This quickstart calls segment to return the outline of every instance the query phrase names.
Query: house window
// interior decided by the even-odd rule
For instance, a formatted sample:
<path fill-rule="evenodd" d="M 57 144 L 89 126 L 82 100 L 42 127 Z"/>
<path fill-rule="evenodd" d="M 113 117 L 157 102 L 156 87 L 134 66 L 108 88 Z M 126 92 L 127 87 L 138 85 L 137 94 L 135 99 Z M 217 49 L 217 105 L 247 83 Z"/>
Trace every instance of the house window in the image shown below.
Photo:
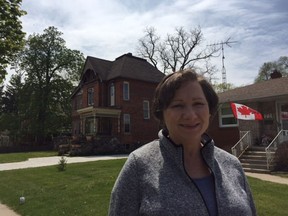
<path fill-rule="evenodd" d="M 110 86 L 110 91 L 109 89 L 110 93 L 110 106 L 115 106 L 115 88 L 114 83 L 111 83 Z"/>
<path fill-rule="evenodd" d="M 143 118 L 146 119 L 150 119 L 150 112 L 149 101 L 148 100 L 144 100 L 143 103 Z"/>
<path fill-rule="evenodd" d="M 130 114 L 125 114 L 123 115 L 124 127 L 124 133 L 130 133 L 131 129 Z"/>
<path fill-rule="evenodd" d="M 96 125 L 95 127 L 96 122 L 94 118 L 95 117 L 88 117 L 87 119 L 86 117 L 85 124 L 85 134 L 94 134 L 96 131 Z"/>
<path fill-rule="evenodd" d="M 288 130 L 288 103 L 284 104 L 281 104 L 280 107 L 280 111 L 281 129 L 286 130 Z"/>
<path fill-rule="evenodd" d="M 238 126 L 238 121 L 234 116 L 231 107 L 230 108 L 229 104 L 223 104 L 219 111 L 219 121 L 220 127 L 233 127 Z"/>
<path fill-rule="evenodd" d="M 129 86 L 129 82 L 124 82 L 123 85 L 123 100 L 129 100 L 130 98 Z"/>
<path fill-rule="evenodd" d="M 93 103 L 94 93 L 94 88 L 90 88 L 88 89 L 87 98 L 88 96 L 87 100 L 88 106 L 91 105 L 95 104 Z"/>
<path fill-rule="evenodd" d="M 111 118 L 105 117 L 99 117 L 98 120 L 98 127 L 97 134 L 102 135 L 111 135 L 112 133 L 112 125 Z"/>

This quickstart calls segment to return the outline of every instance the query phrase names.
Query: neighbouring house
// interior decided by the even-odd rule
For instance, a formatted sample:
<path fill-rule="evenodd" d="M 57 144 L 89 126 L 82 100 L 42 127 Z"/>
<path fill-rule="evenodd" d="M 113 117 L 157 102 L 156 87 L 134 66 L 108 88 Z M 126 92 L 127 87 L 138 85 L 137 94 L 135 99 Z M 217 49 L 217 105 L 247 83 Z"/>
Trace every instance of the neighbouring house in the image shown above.
<path fill-rule="evenodd" d="M 139 143 L 143 144 L 157 138 L 159 128 L 159 124 L 152 116 L 150 110 L 152 103 L 153 95 L 157 85 L 163 77 L 165 75 L 154 67 L 144 59 L 133 56 L 130 52 L 117 58 L 113 61 L 110 61 L 88 56 L 86 60 L 79 85 L 72 94 L 72 135 L 75 137 L 84 135 L 87 139 L 92 138 L 99 140 L 102 138 L 117 139 L 119 143 L 127 145 L 132 144 Z"/>
<path fill-rule="evenodd" d="M 288 130 L 288 77 L 283 77 L 272 74 L 269 80 L 229 90 L 218 94 L 220 103 L 217 114 L 213 116 L 209 133 L 213 138 L 218 146 L 230 152 L 231 152 L 231 147 L 235 145 L 239 140 L 241 136 L 241 132 L 250 131 L 251 133 L 251 144 L 255 146 L 267 146 L 274 138 L 280 130 Z M 230 104 L 230 102 L 243 104 L 259 112 L 263 115 L 264 120 L 260 121 L 252 121 L 238 120 L 234 118 Z"/>

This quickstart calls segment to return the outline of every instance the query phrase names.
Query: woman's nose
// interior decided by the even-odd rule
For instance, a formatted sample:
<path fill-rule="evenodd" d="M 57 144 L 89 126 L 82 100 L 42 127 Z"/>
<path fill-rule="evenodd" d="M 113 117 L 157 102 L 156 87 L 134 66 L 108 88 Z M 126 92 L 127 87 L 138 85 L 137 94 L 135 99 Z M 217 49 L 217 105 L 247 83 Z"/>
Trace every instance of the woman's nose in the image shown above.
<path fill-rule="evenodd" d="M 183 117 L 186 119 L 190 119 L 195 117 L 196 115 L 195 109 L 192 108 L 194 107 L 186 107 L 183 111 Z"/>

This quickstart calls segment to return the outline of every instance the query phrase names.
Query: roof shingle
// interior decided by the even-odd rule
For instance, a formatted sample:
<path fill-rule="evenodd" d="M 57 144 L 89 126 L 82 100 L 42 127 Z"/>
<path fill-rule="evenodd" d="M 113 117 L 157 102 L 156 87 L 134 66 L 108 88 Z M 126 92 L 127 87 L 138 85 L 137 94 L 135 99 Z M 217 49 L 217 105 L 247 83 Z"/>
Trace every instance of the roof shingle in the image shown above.
<path fill-rule="evenodd" d="M 273 97 L 285 96 L 285 94 L 288 98 L 288 77 L 281 77 L 283 78 L 272 79 L 249 85 L 242 87 L 240 87 L 220 93 L 218 94 L 219 98 L 219 102 L 222 103 L 232 101 L 249 101 L 263 99 Z"/>
<path fill-rule="evenodd" d="M 119 77 L 128 78 L 145 81 L 152 82 L 160 82 L 164 75 L 163 73 L 158 70 L 149 63 L 144 59 L 133 56 L 129 53 L 121 56 L 115 59 L 115 61 L 109 61 L 93 57 L 88 56 L 86 63 L 90 63 L 94 71 L 100 76 L 102 80 L 109 80 L 114 79 Z"/>

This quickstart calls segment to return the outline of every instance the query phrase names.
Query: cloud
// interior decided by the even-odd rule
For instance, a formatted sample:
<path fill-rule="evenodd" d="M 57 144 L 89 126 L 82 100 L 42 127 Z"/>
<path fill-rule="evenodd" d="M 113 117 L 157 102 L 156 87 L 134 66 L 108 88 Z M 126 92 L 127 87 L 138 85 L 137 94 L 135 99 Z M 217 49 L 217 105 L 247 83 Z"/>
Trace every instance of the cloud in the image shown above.
<path fill-rule="evenodd" d="M 29 0 L 22 3 L 24 9 L 29 13 L 22 18 L 24 30 L 27 34 L 40 33 L 49 26 L 56 26 L 62 33 L 68 47 L 72 49 L 77 49 L 88 55 L 110 60 L 128 52 L 135 52 L 138 40 L 144 35 L 144 29 L 149 26 L 155 27 L 159 35 L 164 38 L 168 33 L 172 34 L 176 27 L 182 26 L 187 30 L 193 29 L 200 25 L 205 39 L 202 46 L 223 41 L 231 36 L 231 41 L 238 41 L 230 47 L 225 47 L 225 65 L 227 73 L 227 80 L 237 85 L 253 82 L 261 66 L 264 62 L 277 60 L 281 56 L 287 56 L 288 44 L 288 2 L 284 0 L 272 0 L 253 1 L 231 0 L 161 0 L 157 1 L 151 0 L 109 0 L 105 1 L 95 0 L 60 0 Z M 219 70 L 218 76 L 221 77 L 221 70 L 222 66 L 221 56 L 211 61 L 216 64 Z"/>

